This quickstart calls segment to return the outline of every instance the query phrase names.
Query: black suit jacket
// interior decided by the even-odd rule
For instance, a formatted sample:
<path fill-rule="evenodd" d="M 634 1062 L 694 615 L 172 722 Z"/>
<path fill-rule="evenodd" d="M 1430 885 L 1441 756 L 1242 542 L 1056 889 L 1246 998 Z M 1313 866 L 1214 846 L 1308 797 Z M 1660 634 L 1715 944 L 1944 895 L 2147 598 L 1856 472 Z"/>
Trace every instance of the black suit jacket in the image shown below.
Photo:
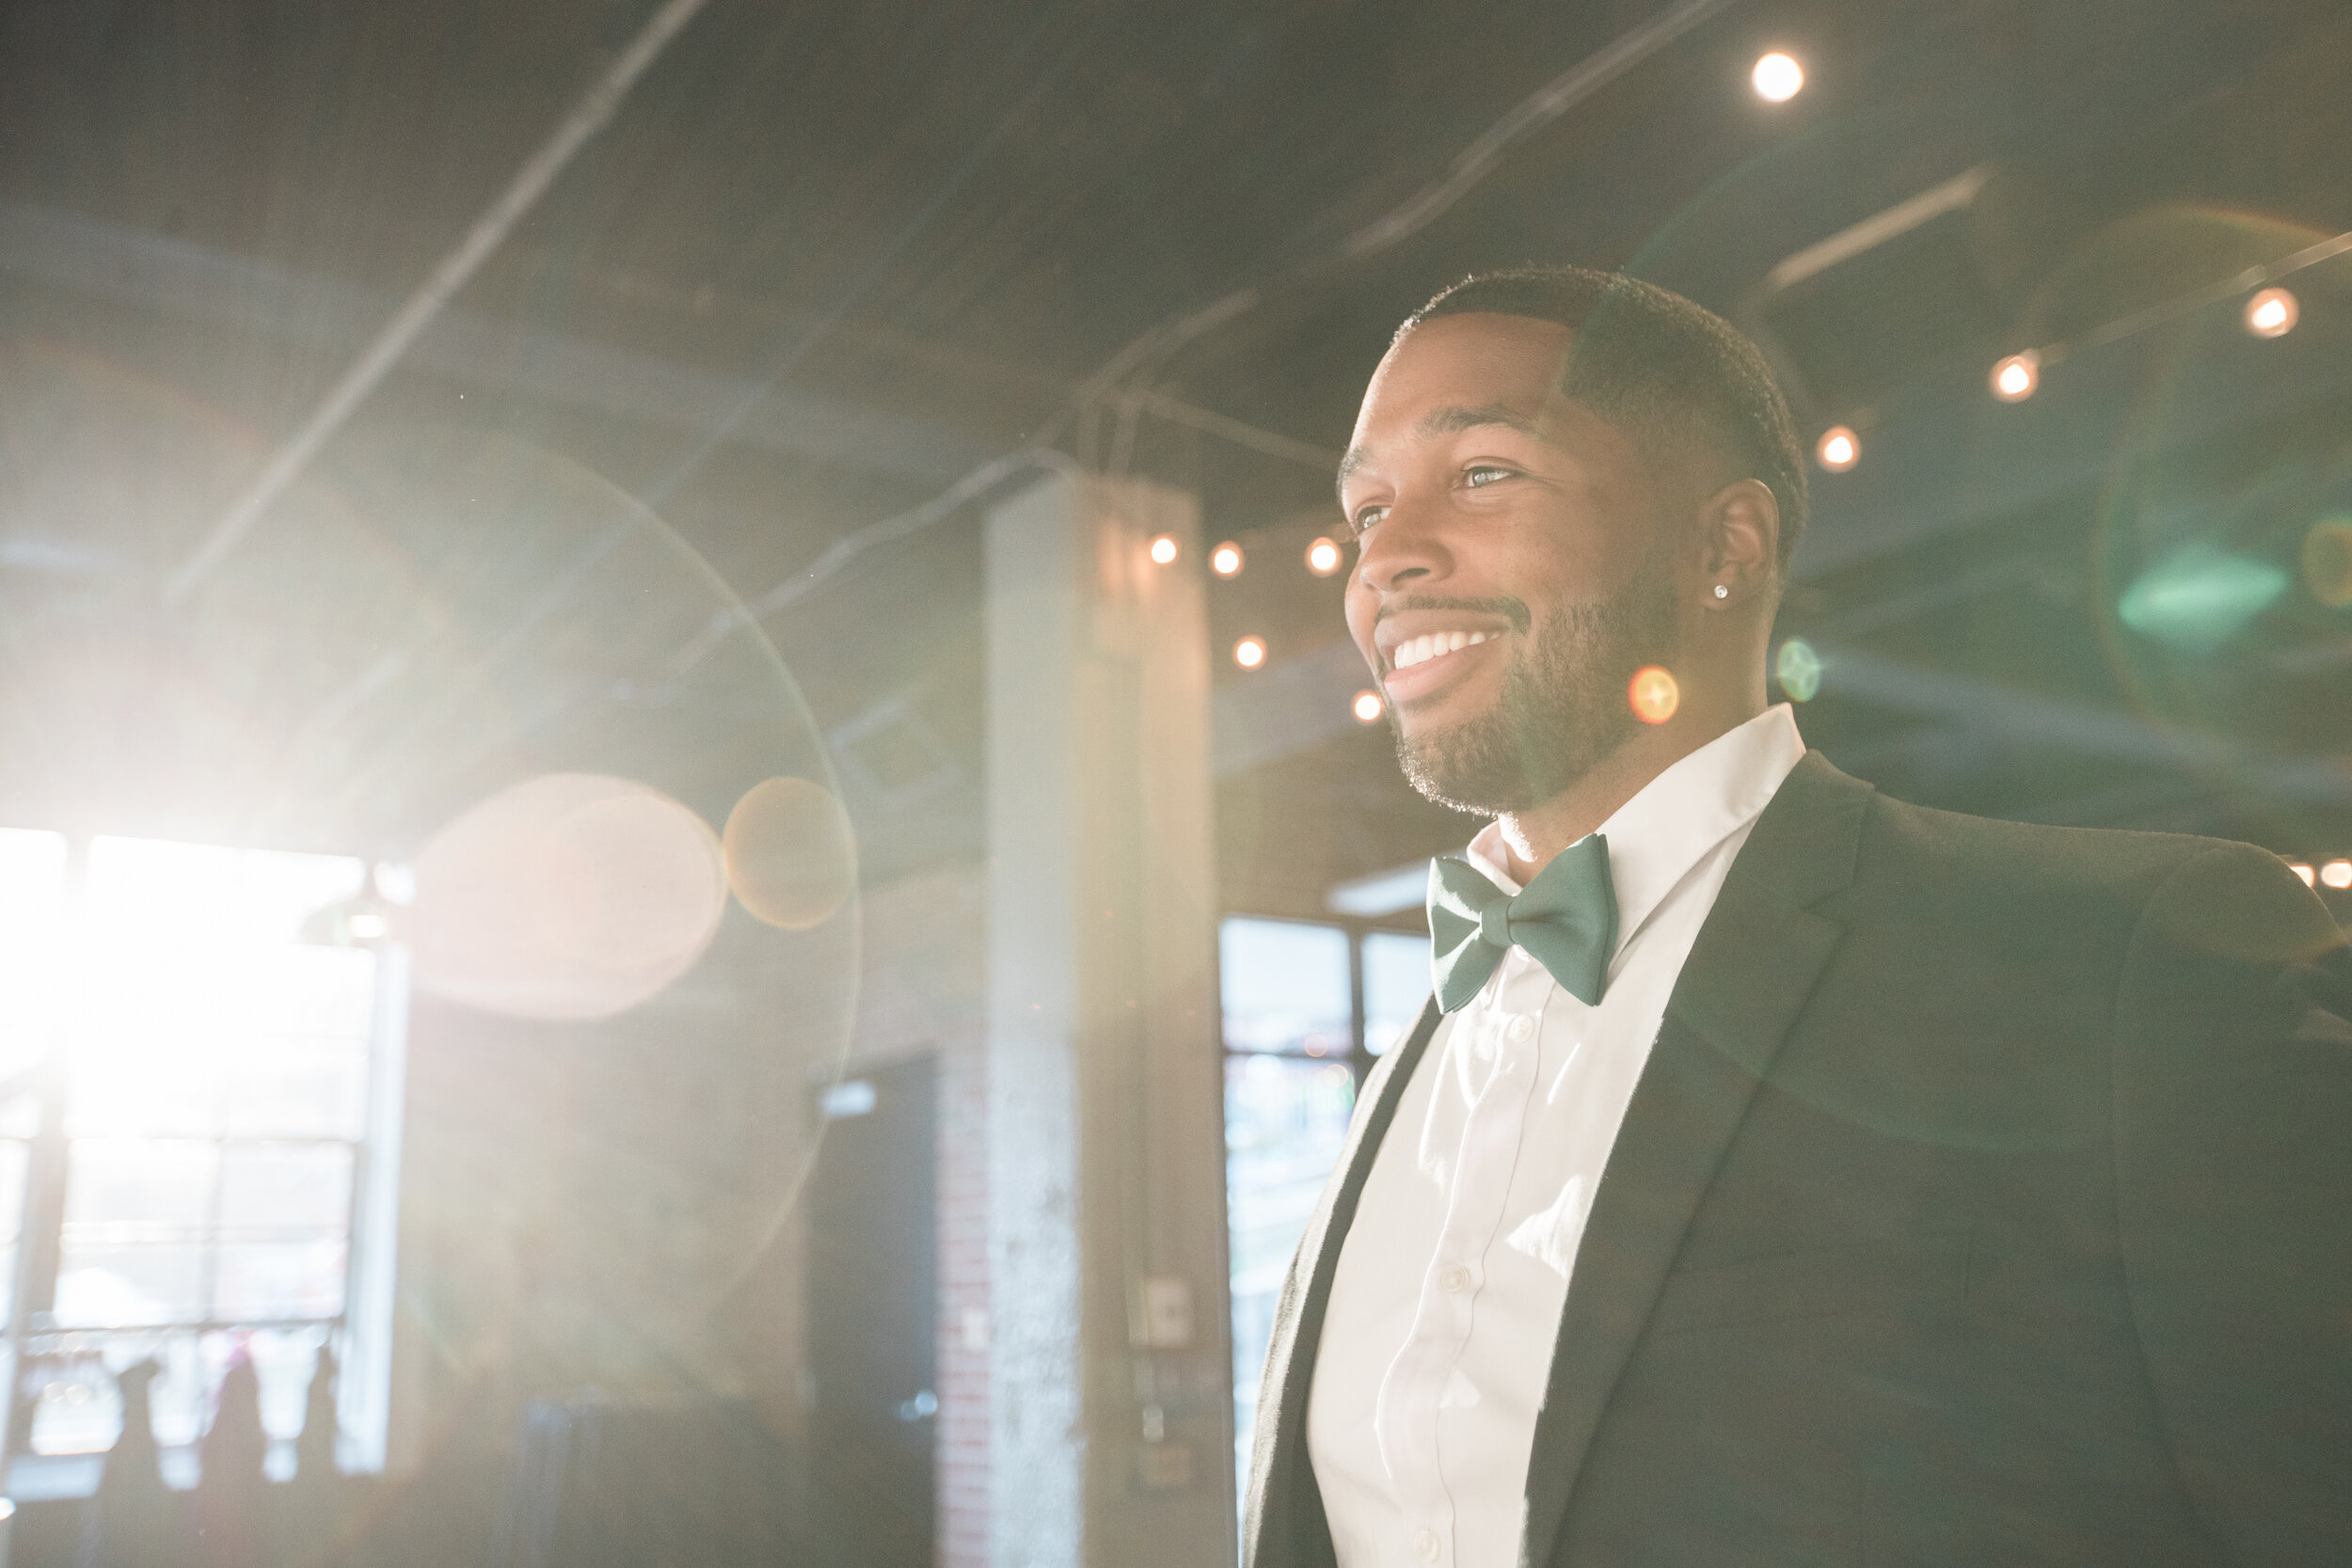
<path fill-rule="evenodd" d="M 1758 819 L 1689 957 L 1599 1186 L 1568 1292 L 1526 1479 L 1529 1568 L 1808 1565 L 2352 1565 L 2352 965 L 2326 909 L 2275 857 L 2250 847 L 2186 837 L 2006 825 L 1888 801 L 1810 752 Z M 1435 1008 L 1373 1074 L 1341 1164 L 1304 1238 L 1274 1324 L 1244 1531 L 1252 1568 L 1328 1568 L 1335 1559 L 1303 1433 L 1318 1338 L 1338 1259 L 1375 1150 L 1437 1025 Z"/>

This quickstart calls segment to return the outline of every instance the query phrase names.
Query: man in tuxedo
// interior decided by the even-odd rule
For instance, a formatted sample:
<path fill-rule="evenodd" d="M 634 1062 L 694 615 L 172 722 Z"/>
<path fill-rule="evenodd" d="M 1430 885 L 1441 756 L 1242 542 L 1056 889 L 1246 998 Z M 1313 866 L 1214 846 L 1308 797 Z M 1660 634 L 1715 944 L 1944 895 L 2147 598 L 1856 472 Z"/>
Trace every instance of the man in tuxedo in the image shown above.
<path fill-rule="evenodd" d="M 1779 1564 L 2135 1568 L 2352 1563 L 2352 963 L 2326 908 L 2273 855 L 2196 837 L 1998 824 L 1893 802 L 1804 750 L 1789 707 L 1766 705 L 1767 639 L 1806 495 L 1789 416 L 1756 348 L 1720 319 L 1651 285 L 1565 268 L 1470 279 L 1410 318 L 1368 386 L 1340 490 L 1359 554 L 1346 594 L 1349 626 L 1386 695 L 1405 771 L 1424 795 L 1492 820 L 1430 883 L 1437 992 L 1409 1037 L 1379 1062 L 1283 1293 L 1265 1374 L 1244 1533 L 1252 1568 L 1708 1568 Z"/>

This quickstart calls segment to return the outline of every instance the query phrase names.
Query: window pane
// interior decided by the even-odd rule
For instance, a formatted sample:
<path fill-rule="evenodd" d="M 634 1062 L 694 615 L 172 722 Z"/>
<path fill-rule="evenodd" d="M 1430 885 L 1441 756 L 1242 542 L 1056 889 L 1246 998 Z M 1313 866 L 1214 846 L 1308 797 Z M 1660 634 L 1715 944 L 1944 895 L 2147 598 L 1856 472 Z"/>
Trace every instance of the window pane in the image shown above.
<path fill-rule="evenodd" d="M 53 951 L 59 927 L 67 857 L 66 840 L 59 833 L 0 829 L 0 1075 L 16 1073 L 40 1060 L 56 1022 L 56 966 Z"/>
<path fill-rule="evenodd" d="M 265 1240 L 254 1232 L 342 1231 L 349 1218 L 352 1152 L 346 1146 L 318 1148 L 231 1148 L 222 1166 L 219 1223 L 223 1231 L 244 1240 Z"/>
<path fill-rule="evenodd" d="M 29 1160 L 29 1145 L 23 1141 L 0 1141 L 0 1243 L 12 1243 L 22 1225 L 26 1173 Z M 0 1289 L 6 1289 L 9 1276 L 0 1274 Z"/>
<path fill-rule="evenodd" d="M 1244 1467 L 1274 1307 L 1292 1256 L 1343 1142 L 1354 1100 L 1353 1077 L 1344 1066 L 1268 1055 L 1235 1055 L 1226 1062 L 1227 1171 L 1233 1330 L 1236 1432 Z"/>
<path fill-rule="evenodd" d="M 93 1243 L 165 1239 L 167 1234 L 192 1232 L 209 1224 L 219 1159 L 217 1146 L 192 1140 L 83 1139 L 71 1145 L 65 1216 L 69 1243 L 77 1238 Z"/>
<path fill-rule="evenodd" d="M 220 1096 L 219 1077 L 209 1054 L 181 1048 L 175 1043 L 149 1046 L 92 1046 L 76 1052 L 72 1064 L 67 1132 L 73 1138 L 156 1136 L 199 1138 L 216 1133 Z"/>
<path fill-rule="evenodd" d="M 342 1310 L 347 1248 L 338 1233 L 297 1242 L 224 1245 L 218 1253 L 214 1316 L 222 1321 L 333 1317 Z"/>
<path fill-rule="evenodd" d="M 1224 1037 L 1228 1049 L 1301 1053 L 1312 1056 L 1345 1054 L 1352 1039 L 1348 936 L 1339 927 L 1295 922 L 1233 918 L 1223 921 L 1219 934 Z"/>
<path fill-rule="evenodd" d="M 223 1114 L 227 1132 L 232 1136 L 326 1137 L 358 1140 L 364 1129 L 366 1079 L 364 1048 L 353 1043 L 334 1040 L 256 1051 L 229 1073 Z"/>
<path fill-rule="evenodd" d="M 79 1243 L 70 1231 L 63 1246 L 56 1292 L 56 1320 L 61 1328 L 124 1326 L 196 1320 L 203 1316 L 204 1252 L 196 1245 L 109 1245 Z"/>
<path fill-rule="evenodd" d="M 1423 935 L 1375 931 L 1363 938 L 1365 1037 L 1368 1053 L 1378 1055 L 1401 1040 L 1411 1028 L 1432 990 L 1430 942 Z"/>
<path fill-rule="evenodd" d="M 29 1433 L 32 1450 L 42 1454 L 73 1454 L 102 1452 L 110 1448 L 121 1426 L 119 1388 L 103 1362 L 96 1356 L 62 1365 L 43 1365 Z"/>

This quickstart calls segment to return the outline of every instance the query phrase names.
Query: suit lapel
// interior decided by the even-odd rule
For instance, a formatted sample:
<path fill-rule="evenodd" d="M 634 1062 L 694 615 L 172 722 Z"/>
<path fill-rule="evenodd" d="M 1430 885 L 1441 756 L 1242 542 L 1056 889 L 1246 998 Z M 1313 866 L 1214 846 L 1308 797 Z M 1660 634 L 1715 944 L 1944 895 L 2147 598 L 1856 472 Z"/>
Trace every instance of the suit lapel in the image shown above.
<path fill-rule="evenodd" d="M 1841 926 L 1806 907 L 1850 883 L 1869 787 L 1836 772 L 1818 752 L 1808 752 L 1773 798 L 1733 865 L 1677 983 L 1661 1027 L 1609 1158 L 1581 1244 L 1531 1451 L 1522 1563 L 1539 1568 L 1549 1562 L 1596 1430 L 1645 1326 L 1686 1231 L 1747 1109 L 1842 933 Z"/>
<path fill-rule="evenodd" d="M 1307 1402 L 1319 1338 L 1341 1251 L 1380 1144 L 1394 1117 L 1407 1083 L 1443 1017 L 1432 996 L 1404 1045 L 1383 1059 L 1365 1085 L 1369 1106 L 1355 1121 L 1339 1161 L 1339 1176 L 1308 1223 L 1277 1308 L 1263 1376 L 1244 1532 L 1244 1561 L 1257 1568 L 1305 1568 L 1332 1560 L 1327 1528 L 1306 1452 Z"/>

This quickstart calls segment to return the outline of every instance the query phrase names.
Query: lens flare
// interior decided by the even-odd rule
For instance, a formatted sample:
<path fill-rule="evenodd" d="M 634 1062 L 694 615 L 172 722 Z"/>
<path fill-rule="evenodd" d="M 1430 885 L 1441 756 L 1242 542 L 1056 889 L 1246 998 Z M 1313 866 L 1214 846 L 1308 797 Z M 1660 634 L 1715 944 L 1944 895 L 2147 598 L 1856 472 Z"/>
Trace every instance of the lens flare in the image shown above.
<path fill-rule="evenodd" d="M 527 780 L 481 801 L 429 839 L 415 860 L 417 897 L 407 921 L 415 983 L 421 990 L 484 1011 L 533 1020 L 591 1020 L 612 1017 L 649 1000 L 694 966 L 719 928 L 726 889 L 716 837 L 696 813 L 666 794 L 633 780 L 563 772 Z"/>
<path fill-rule="evenodd" d="M 2352 517 L 2333 516 L 2321 519 L 2307 531 L 2299 554 L 2299 568 L 2307 589 L 2319 603 L 2332 609 L 2352 608 Z"/>
<path fill-rule="evenodd" d="M 1242 638 L 1234 646 L 1232 656 L 1235 663 L 1244 670 L 1255 670 L 1263 664 L 1267 656 L 1267 646 L 1262 638 L 1252 635 Z"/>
<path fill-rule="evenodd" d="M 1334 541 L 1327 537 L 1317 537 L 1308 547 L 1305 558 L 1309 570 L 1317 577 L 1328 577 L 1338 570 L 1342 562 L 1342 550 Z"/>
<path fill-rule="evenodd" d="M 1629 685 L 1629 702 L 1633 713 L 1642 722 L 1656 725 L 1668 721 L 1677 709 L 1679 699 L 1678 684 L 1671 673 L 1661 666 L 1644 666 L 1635 673 Z"/>
<path fill-rule="evenodd" d="M 2299 305 L 2294 293 L 2284 288 L 2271 287 L 2259 291 L 2249 299 L 2244 311 L 2244 326 L 2254 337 L 2276 340 L 2293 330 L 2299 318 Z"/>
<path fill-rule="evenodd" d="M 1818 653 L 1803 639 L 1790 638 L 1782 644 L 1775 661 L 1775 675 L 1785 693 L 1793 701 L 1803 703 L 1813 699 L 1820 690 L 1822 664 Z"/>
<path fill-rule="evenodd" d="M 1754 65 L 1751 79 L 1754 89 L 1759 97 L 1770 103 L 1783 103 L 1794 98 L 1804 85 L 1804 73 L 1799 62 L 1786 53 L 1775 51 L 1763 55 Z"/>
<path fill-rule="evenodd" d="M 2002 358 L 1991 372 L 1990 384 L 1994 396 L 2005 402 L 2020 402 L 2031 396 L 2038 388 L 2040 366 L 2039 355 L 2029 350 Z"/>
<path fill-rule="evenodd" d="M 1852 429 L 1840 425 L 1831 428 L 1820 436 L 1816 449 L 1817 461 L 1826 472 L 1842 473 L 1853 468 L 1859 457 L 1859 440 Z"/>
<path fill-rule="evenodd" d="M 834 797 L 821 786 L 804 778 L 774 777 L 755 785 L 734 806 L 722 835 L 723 859 L 728 883 L 742 906 L 762 922 L 787 930 L 808 930 L 831 918 L 848 899 L 856 883 L 856 853 L 849 817 Z"/>
<path fill-rule="evenodd" d="M 1212 551 L 1209 559 L 1212 571 L 1220 578 L 1232 578 L 1241 572 L 1245 563 L 1243 551 L 1236 543 L 1227 541 L 1216 546 Z"/>
<path fill-rule="evenodd" d="M 1361 723 L 1370 724 L 1376 722 L 1382 718 L 1384 710 L 1383 701 L 1377 692 L 1370 689 L 1359 691 L 1352 700 L 1351 708 L 1355 718 Z"/>
<path fill-rule="evenodd" d="M 1173 563 L 1177 560 L 1180 550 L 1178 542 L 1174 536 L 1163 533 L 1152 540 L 1149 547 L 1150 559 L 1156 564 L 1164 566 Z"/>

